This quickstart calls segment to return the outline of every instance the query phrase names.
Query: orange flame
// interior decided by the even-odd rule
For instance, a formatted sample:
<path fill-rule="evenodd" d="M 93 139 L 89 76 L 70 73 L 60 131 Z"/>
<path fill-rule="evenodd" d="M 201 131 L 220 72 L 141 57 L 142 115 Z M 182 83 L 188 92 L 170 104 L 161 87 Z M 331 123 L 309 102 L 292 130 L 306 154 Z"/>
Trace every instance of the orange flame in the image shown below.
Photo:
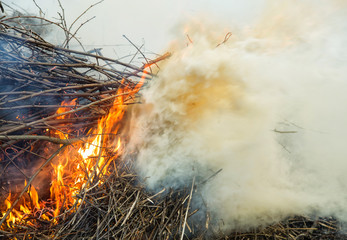
<path fill-rule="evenodd" d="M 38 194 L 35 188 L 31 185 L 28 189 L 27 193 L 28 193 L 30 200 L 29 204 L 24 197 L 23 199 L 23 203 L 18 206 L 19 210 L 13 208 L 6 220 L 6 223 L 8 227 L 12 227 L 13 225 L 21 223 L 24 219 L 30 215 L 32 215 L 33 212 L 41 209 L 41 207 L 39 203 L 39 199 Z M 12 196 L 11 191 L 5 201 L 6 209 L 4 213 L 12 207 L 12 202 L 11 198 Z M 45 220 L 49 220 L 49 218 L 46 214 L 42 214 L 38 217 Z M 33 222 L 27 221 L 27 224 L 34 226 Z M 25 180 L 25 185 L 27 184 Z"/>
<path fill-rule="evenodd" d="M 12 227 L 16 224 L 21 224 L 25 219 L 25 223 L 33 226 L 36 224 L 29 219 L 28 216 L 36 216 L 40 212 L 39 218 L 57 223 L 62 211 L 69 209 L 71 213 L 82 203 L 81 199 L 77 197 L 83 187 L 87 187 L 93 182 L 94 185 L 100 183 L 100 179 L 95 184 L 94 180 L 98 179 L 98 176 L 110 173 L 109 164 L 120 155 L 122 150 L 122 141 L 119 135 L 120 123 L 125 113 L 126 107 L 123 103 L 134 96 L 140 89 L 144 82 L 147 72 L 144 70 L 140 81 L 134 86 L 124 85 L 125 80 L 123 80 L 108 114 L 100 119 L 95 130 L 87 133 L 95 138 L 89 138 L 84 142 L 71 145 L 64 151 L 58 155 L 54 163 L 50 163 L 53 169 L 50 191 L 50 195 L 51 201 L 45 202 L 41 201 L 35 188 L 31 185 L 28 189 L 26 198 L 21 199 L 21 204 L 13 208 L 6 220 L 7 226 Z M 77 103 L 77 98 L 70 101 L 63 101 L 60 108 L 55 113 L 59 115 L 56 119 L 66 119 L 70 116 L 63 113 L 70 111 Z M 68 139 L 70 133 L 56 130 L 52 131 L 49 132 L 62 139 Z M 13 197 L 10 192 L 5 201 L 6 208 L 2 216 L 12 207 Z M 146 64 L 144 69 L 149 67 L 153 64 Z M 46 128 L 46 132 L 50 131 Z"/>

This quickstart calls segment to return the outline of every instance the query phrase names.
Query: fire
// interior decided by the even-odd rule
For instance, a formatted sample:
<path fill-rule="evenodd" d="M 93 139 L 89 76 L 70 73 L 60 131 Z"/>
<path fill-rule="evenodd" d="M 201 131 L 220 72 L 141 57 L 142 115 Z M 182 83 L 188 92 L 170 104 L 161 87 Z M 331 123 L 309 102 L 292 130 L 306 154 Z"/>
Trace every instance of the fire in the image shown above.
<path fill-rule="evenodd" d="M 14 208 L 10 213 L 7 219 L 6 220 L 7 226 L 10 227 L 17 223 L 17 224 L 22 222 L 25 218 L 29 216 L 35 212 L 39 212 L 42 208 L 39 203 L 39 199 L 38 194 L 35 188 L 31 185 L 28 189 L 27 193 L 30 200 L 29 203 L 26 199 L 28 198 L 23 198 L 23 203 L 19 205 L 19 210 L 18 210 Z M 5 201 L 6 209 L 6 211 L 10 209 L 12 206 L 12 196 L 11 191 Z M 49 220 L 49 217 L 45 214 L 40 214 L 39 218 L 40 218 L 44 220 Z M 28 221 L 27 223 L 32 226 L 34 225 L 32 222 Z M 26 180 L 24 184 L 26 187 Z"/>
<path fill-rule="evenodd" d="M 140 89 L 143 84 L 145 76 L 148 73 L 144 70 L 141 79 L 138 84 L 133 87 L 126 85 L 124 79 L 118 90 L 112 106 L 107 114 L 99 120 L 96 129 L 89 131 L 87 135 L 92 137 L 74 144 L 68 146 L 65 150 L 61 152 L 51 164 L 52 170 L 50 192 L 50 199 L 46 201 L 41 200 L 34 186 L 29 186 L 25 196 L 24 194 L 16 206 L 12 206 L 15 202 L 14 197 L 10 192 L 5 201 L 6 208 L 2 214 L 3 218 L 9 210 L 10 211 L 6 219 L 7 226 L 10 228 L 24 222 L 29 225 L 35 226 L 35 220 L 31 220 L 30 216 L 34 216 L 43 220 L 50 221 L 54 224 L 58 222 L 60 217 L 63 217 L 63 211 L 74 212 L 82 201 L 80 197 L 82 189 L 87 187 L 101 183 L 98 177 L 110 173 L 109 164 L 114 160 L 122 153 L 122 145 L 124 144 L 119 134 L 120 124 L 126 109 L 124 102 L 133 97 Z M 77 98 L 70 101 L 63 101 L 60 108 L 56 111 L 57 119 L 67 119 L 70 115 L 63 115 L 77 105 Z M 70 130 L 63 131 L 57 130 L 45 129 L 45 131 L 54 136 L 63 139 L 67 139 L 74 137 Z M 144 69 L 149 68 L 150 64 L 144 66 Z M 27 186 L 26 180 L 24 185 Z"/>
<path fill-rule="evenodd" d="M 56 114 L 61 114 L 66 112 L 72 109 L 71 108 L 66 106 L 76 106 L 76 104 L 77 98 L 76 98 L 70 101 L 64 101 L 61 103 L 61 107 L 56 111 Z M 63 139 L 67 139 L 68 138 L 68 134 L 64 133 L 60 131 L 56 131 L 54 132 L 59 138 Z M 67 115 L 61 115 L 56 118 L 58 119 L 66 119 Z"/>

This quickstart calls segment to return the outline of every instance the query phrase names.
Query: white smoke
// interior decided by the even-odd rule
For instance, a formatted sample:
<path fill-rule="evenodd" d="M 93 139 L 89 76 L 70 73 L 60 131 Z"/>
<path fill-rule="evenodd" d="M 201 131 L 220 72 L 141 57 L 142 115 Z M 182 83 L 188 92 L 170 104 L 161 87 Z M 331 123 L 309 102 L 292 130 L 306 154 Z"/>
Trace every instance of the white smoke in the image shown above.
<path fill-rule="evenodd" d="M 253 26 L 243 29 L 230 29 L 234 33 L 228 41 L 218 46 L 224 40 L 225 28 L 200 20 L 195 20 L 185 28 L 184 39 L 179 39 L 170 47 L 174 55 L 163 64 L 157 78 L 143 92 L 144 105 L 138 106 L 132 120 L 132 146 L 138 148 L 137 169 L 142 177 L 147 177 L 148 188 L 155 189 L 162 186 L 173 187 L 186 186 L 195 175 L 200 183 L 222 168 L 220 173 L 203 185 L 197 185 L 215 220 L 223 219 L 226 230 L 240 229 L 269 224 L 295 214 L 302 214 L 337 217 L 343 222 L 347 222 L 347 160 L 346 140 L 347 132 L 347 109 L 344 105 L 347 101 L 347 81 L 346 77 L 347 67 L 347 4 L 343 1 L 323 1 L 269 1 L 263 17 Z"/>

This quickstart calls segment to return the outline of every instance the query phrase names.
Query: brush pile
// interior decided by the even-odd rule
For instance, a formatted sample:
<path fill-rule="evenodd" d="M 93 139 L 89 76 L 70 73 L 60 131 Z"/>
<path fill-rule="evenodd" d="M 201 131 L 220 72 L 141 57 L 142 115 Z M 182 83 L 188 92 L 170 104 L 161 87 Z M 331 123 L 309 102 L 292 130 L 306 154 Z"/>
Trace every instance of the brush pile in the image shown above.
<path fill-rule="evenodd" d="M 65 148 L 80 140 L 96 126 L 99 119 L 107 115 L 114 103 L 114 99 L 122 95 L 123 105 L 132 104 L 138 102 L 132 91 L 141 79 L 150 79 L 153 75 L 145 70 L 145 65 L 140 67 L 102 56 L 100 52 L 96 54 L 72 50 L 66 47 L 60 47 L 46 42 L 40 35 L 33 32 L 31 24 L 41 23 L 44 29 L 47 23 L 54 24 L 48 20 L 35 17 L 16 16 L 2 18 L 0 22 L 0 100 L 0 184 L 1 218 L 0 239 L 145 239 L 177 237 L 181 230 L 186 211 L 188 194 L 186 190 L 172 191 L 163 190 L 156 194 L 150 194 L 145 191 L 143 186 L 139 184 L 130 164 L 123 165 L 112 155 L 108 156 L 112 163 L 107 174 L 100 174 L 96 177 L 90 177 L 93 173 L 86 173 L 87 182 L 74 197 L 78 199 L 77 203 L 68 209 L 62 209 L 58 218 L 41 218 L 40 215 L 49 213 L 49 196 L 42 195 L 42 201 L 47 201 L 46 208 L 23 214 L 19 222 L 5 223 L 10 216 L 18 216 L 16 208 L 30 193 L 30 184 L 38 180 L 42 171 L 46 171 L 53 159 Z M 53 131 L 64 133 L 69 132 L 73 139 L 53 136 L 48 133 Z M 169 56 L 165 55 L 152 61 L 145 59 L 147 64 L 153 64 Z M 63 106 L 68 111 L 57 112 Z M 37 162 L 41 163 L 37 168 L 31 169 Z M 126 86 L 127 91 L 118 91 Z M 49 154 L 42 149 L 50 149 Z M 8 197 L 10 193 L 11 204 Z M 43 162 L 35 159 L 43 159 Z"/>
<path fill-rule="evenodd" d="M 199 210 L 190 208 L 190 198 L 198 191 L 198 187 L 190 182 L 185 189 L 175 191 L 164 189 L 155 193 L 150 193 L 145 190 L 145 185 L 139 181 L 133 170 L 133 160 L 123 161 L 111 154 L 104 156 L 110 162 L 108 172 L 96 174 L 96 170 L 86 173 L 87 184 L 83 185 L 75 195 L 76 203 L 68 208 L 61 210 L 59 216 L 55 217 L 51 214 L 54 205 L 48 195 L 40 194 L 41 201 L 46 202 L 45 208 L 31 206 L 34 211 L 22 214 L 20 221 L 7 223 L 6 219 L 16 214 L 16 207 L 30 194 L 31 184 L 39 180 L 41 172 L 48 171 L 52 160 L 66 148 L 73 145 L 76 141 L 81 141 L 96 128 L 99 120 L 108 114 L 116 98 L 122 95 L 123 105 L 139 103 L 138 97 L 132 93 L 140 80 L 151 79 L 153 75 L 146 67 L 168 57 L 168 53 L 151 61 L 146 58 L 143 66 L 137 66 L 102 56 L 97 50 L 95 54 L 91 52 L 71 50 L 66 43 L 74 37 L 65 26 L 37 17 L 14 16 L 0 19 L 0 186 L 1 215 L 0 224 L 0 239 L 7 239 L 235 239 L 343 239 L 337 235 L 338 225 L 334 219 L 312 219 L 296 217 L 263 229 L 258 229 L 248 233 L 234 232 L 227 236 L 221 234 L 219 228 L 209 223 L 209 214 L 201 218 L 189 219 Z M 68 37 L 64 46 L 56 46 L 46 41 L 32 29 L 40 29 L 38 22 L 44 30 L 46 24 L 53 24 L 63 29 Z M 53 131 L 67 133 L 74 138 L 58 137 L 49 133 Z M 57 111 L 63 105 L 68 110 L 61 112 Z M 118 91 L 126 86 L 126 91 Z M 35 169 L 30 166 L 40 164 Z M 45 214 L 50 217 L 41 218 Z M 12 200 L 9 202 L 9 193 Z"/>
<path fill-rule="evenodd" d="M 0 136 L 1 140 L 19 140 L 14 137 L 5 139 L 8 134 L 26 135 L 31 135 L 38 132 L 43 128 L 51 128 L 69 124 L 69 128 L 82 128 L 86 126 L 92 126 L 100 116 L 105 115 L 112 102 L 119 87 L 125 85 L 135 86 L 136 80 L 143 71 L 143 68 L 134 66 L 119 61 L 88 53 L 80 52 L 55 46 L 46 42 L 38 35 L 29 30 L 5 24 L 7 19 L 3 19 L 0 26 L 0 56 L 1 92 L 0 115 L 1 119 Z M 75 103 L 79 105 L 73 112 L 85 117 L 68 118 L 62 121 L 52 120 L 58 117 L 53 115 L 60 106 L 63 101 L 68 102 L 75 98 Z M 117 67 L 124 69 L 118 71 Z"/>

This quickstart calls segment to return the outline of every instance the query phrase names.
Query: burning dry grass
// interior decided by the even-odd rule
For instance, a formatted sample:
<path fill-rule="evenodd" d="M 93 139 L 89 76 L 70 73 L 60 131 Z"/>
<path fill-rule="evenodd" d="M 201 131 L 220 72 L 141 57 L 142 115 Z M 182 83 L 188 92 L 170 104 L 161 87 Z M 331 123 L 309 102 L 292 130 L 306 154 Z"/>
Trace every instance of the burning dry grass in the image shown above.
<path fill-rule="evenodd" d="M 78 208 L 73 214 L 66 212 L 62 220 L 56 225 L 52 226 L 50 222 L 46 221 L 39 221 L 37 226 L 33 227 L 29 225 L 23 224 L 1 231 L 3 235 L 9 238 L 26 239 L 168 239 L 171 237 L 178 238 L 186 209 L 186 205 L 187 193 L 183 191 L 177 192 L 171 192 L 164 195 L 162 191 L 154 195 L 150 195 L 144 190 L 143 186 L 139 186 L 135 175 L 125 167 L 121 172 L 113 172 L 113 174 L 104 177 L 102 184 L 92 183 L 97 184 L 89 188 L 85 188 L 75 196 L 83 201 Z"/>
<path fill-rule="evenodd" d="M 189 218 L 199 210 L 190 208 L 190 198 L 199 191 L 199 185 L 193 183 L 180 190 L 163 189 L 153 193 L 146 191 L 146 187 L 133 171 L 133 160 L 123 161 L 119 158 L 120 152 L 119 134 L 121 119 L 112 114 L 121 112 L 123 117 L 126 105 L 138 102 L 136 94 L 139 89 L 138 83 L 151 76 L 148 66 L 167 57 L 166 55 L 139 67 L 104 57 L 100 55 L 76 51 L 50 44 L 22 24 L 12 22 L 18 18 L 5 18 L 0 21 L 0 80 L 1 86 L 0 101 L 0 196 L 2 213 L 0 235 L 2 239 L 181 239 L 293 239 L 335 239 L 338 228 L 335 219 L 324 219 L 310 220 L 299 216 L 266 228 L 247 233 L 234 232 L 226 236 L 215 226 L 209 222 L 209 217 Z M 84 155 L 89 147 L 95 147 L 94 153 Z M 49 193 L 50 188 L 57 192 Z M 56 159 L 63 159 L 64 164 Z M 65 167 L 65 172 L 58 171 Z M 67 32 L 68 38 L 73 36 Z"/>

